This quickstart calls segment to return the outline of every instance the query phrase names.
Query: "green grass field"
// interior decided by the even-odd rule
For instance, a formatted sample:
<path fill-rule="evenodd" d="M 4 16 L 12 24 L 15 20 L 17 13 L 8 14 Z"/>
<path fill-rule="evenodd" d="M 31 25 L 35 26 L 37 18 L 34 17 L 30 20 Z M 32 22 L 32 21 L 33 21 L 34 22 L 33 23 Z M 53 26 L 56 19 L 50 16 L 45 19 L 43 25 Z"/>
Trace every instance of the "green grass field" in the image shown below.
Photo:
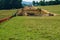
<path fill-rule="evenodd" d="M 0 40 L 60 40 L 60 16 L 40 17 L 40 16 L 36 16 L 36 17 L 35 16 L 18 16 L 4 22 L 3 23 L 0 23 Z M 52 8 L 55 8 L 52 6 L 49 7 L 49 6 L 46 6 L 45 9 L 50 10 L 52 12 L 55 12 L 53 11 L 54 9 L 52 9 Z M 54 11 L 59 14 L 60 12 L 57 12 L 60 11 L 60 9 L 58 9 L 56 7 L 57 11 Z M 42 7 L 43 9 L 44 7 Z M 59 5 L 58 6 L 59 7 Z M 57 6 L 56 6 L 57 7 Z M 40 7 L 41 8 L 41 7 Z M 51 8 L 52 7 L 52 8 Z"/>
<path fill-rule="evenodd" d="M 17 10 L 0 10 L 0 19 L 3 18 L 13 15 L 16 11 Z"/>
<path fill-rule="evenodd" d="M 54 5 L 50 6 L 38 6 L 38 8 L 44 9 L 49 11 L 50 12 L 60 14 L 60 5 Z"/>

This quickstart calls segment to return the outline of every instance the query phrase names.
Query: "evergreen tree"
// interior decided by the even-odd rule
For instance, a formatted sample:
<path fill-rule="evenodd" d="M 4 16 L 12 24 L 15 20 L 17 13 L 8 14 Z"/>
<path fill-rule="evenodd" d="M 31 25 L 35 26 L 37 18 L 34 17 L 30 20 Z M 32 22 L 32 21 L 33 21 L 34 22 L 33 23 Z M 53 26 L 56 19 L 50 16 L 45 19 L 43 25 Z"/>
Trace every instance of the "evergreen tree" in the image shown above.
<path fill-rule="evenodd" d="M 35 7 L 35 1 L 32 2 Z"/>
<path fill-rule="evenodd" d="M 37 0 L 36 3 L 37 7 L 39 4 L 39 2 Z"/>
<path fill-rule="evenodd" d="M 59 0 L 55 0 L 56 4 L 60 3 L 59 2 Z"/>
<path fill-rule="evenodd" d="M 17 8 L 21 8 L 22 6 L 22 2 L 21 4 L 22 0 L 0 0 L 0 9 L 10 9 Z"/>

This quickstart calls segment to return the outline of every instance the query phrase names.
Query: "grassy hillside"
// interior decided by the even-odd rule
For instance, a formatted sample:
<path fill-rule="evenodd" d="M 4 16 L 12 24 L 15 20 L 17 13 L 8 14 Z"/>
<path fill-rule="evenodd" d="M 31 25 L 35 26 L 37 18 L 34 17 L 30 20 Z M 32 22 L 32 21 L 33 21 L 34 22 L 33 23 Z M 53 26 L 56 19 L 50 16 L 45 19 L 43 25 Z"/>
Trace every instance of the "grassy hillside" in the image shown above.
<path fill-rule="evenodd" d="M 51 6 L 37 6 L 40 8 L 48 10 L 50 12 L 60 14 L 60 5 L 53 5 Z"/>
<path fill-rule="evenodd" d="M 18 16 L 6 21 L 6 22 L 3 23 L 0 23 L 0 40 L 60 40 L 60 16 L 40 17 L 40 16 L 39 17 L 35 17 L 35 16 Z M 58 4 L 58 7 L 56 6 L 56 8 L 55 8 L 55 6 L 44 6 L 44 7 L 40 7 L 40 8 L 43 8 L 55 13 L 58 13 L 59 14 L 60 13 L 60 9 L 59 9 L 60 8 Z M 13 14 L 15 11 L 13 11 Z M 54 9 L 56 9 L 56 11 Z M 9 12 L 7 12 L 8 14 Z M 4 13 L 6 13 L 4 12 Z M 58 7 L 59 7 L 59 8 Z"/>
<path fill-rule="evenodd" d="M 37 6 L 40 8 L 45 9 L 51 12 L 55 13 L 60 14 L 60 5 L 56 5 L 52 6 Z M 16 9 L 14 10 L 0 10 L 0 19 L 6 17 L 13 15 L 16 11 Z"/>
<path fill-rule="evenodd" d="M 16 11 L 17 10 L 0 10 L 0 19 L 6 17 L 13 15 Z"/>
<path fill-rule="evenodd" d="M 1 24 L 0 25 L 0 40 L 3 40 L 1 39 L 6 40 L 60 40 L 60 16 L 55 16 L 57 17 L 18 17 L 12 18 L 12 19 Z"/>

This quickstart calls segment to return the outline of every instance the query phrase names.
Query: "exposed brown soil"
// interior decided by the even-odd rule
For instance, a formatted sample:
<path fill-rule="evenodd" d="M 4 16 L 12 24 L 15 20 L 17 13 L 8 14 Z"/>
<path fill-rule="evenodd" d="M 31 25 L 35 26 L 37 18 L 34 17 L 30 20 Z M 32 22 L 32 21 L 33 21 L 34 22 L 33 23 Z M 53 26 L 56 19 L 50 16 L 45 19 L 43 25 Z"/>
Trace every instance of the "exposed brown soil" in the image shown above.
<path fill-rule="evenodd" d="M 1 23 L 12 18 L 12 16 L 11 16 L 4 18 L 0 19 L 0 23 Z"/>
<path fill-rule="evenodd" d="M 25 7 L 23 8 L 22 8 L 17 11 L 17 15 L 20 16 L 55 16 L 55 14 L 53 13 L 51 13 L 46 10 L 34 7 Z"/>

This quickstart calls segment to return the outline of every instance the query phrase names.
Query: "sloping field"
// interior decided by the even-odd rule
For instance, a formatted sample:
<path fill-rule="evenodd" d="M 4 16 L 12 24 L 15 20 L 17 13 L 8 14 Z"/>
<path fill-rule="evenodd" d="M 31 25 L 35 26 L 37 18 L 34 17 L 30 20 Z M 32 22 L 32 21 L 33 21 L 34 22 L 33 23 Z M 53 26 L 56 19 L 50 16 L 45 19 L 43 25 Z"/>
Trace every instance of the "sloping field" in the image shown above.
<path fill-rule="evenodd" d="M 54 5 L 50 6 L 38 6 L 38 8 L 41 8 L 49 11 L 50 12 L 60 14 L 60 5 Z"/>
<path fill-rule="evenodd" d="M 19 16 L 12 18 L 12 19 L 1 24 L 0 25 L 0 40 L 60 40 L 60 16 L 50 17 L 20 17 Z"/>
<path fill-rule="evenodd" d="M 0 40 L 60 40 L 60 16 L 54 16 L 46 17 L 42 17 L 38 16 L 40 17 L 30 16 L 19 16 L 15 17 L 11 19 L 6 21 L 7 22 L 1 23 L 0 24 Z M 57 7 L 53 6 L 48 6 L 44 7 L 46 6 L 42 7 L 40 8 L 44 8 L 52 12 L 60 14 L 58 13 L 60 13 L 60 9 L 58 8 L 60 8 L 58 4 L 58 7 L 56 6 Z M 7 14 L 10 12 L 6 12 Z M 55 8 L 56 10 L 57 11 L 54 10 Z M 14 12 L 13 10 L 12 12 Z M 3 12 L 2 11 L 2 13 L 3 13 Z M 5 13 L 5 12 L 4 11 L 4 13 Z"/>
<path fill-rule="evenodd" d="M 13 15 L 16 11 L 17 10 L 0 10 L 0 19 L 3 18 Z"/>

